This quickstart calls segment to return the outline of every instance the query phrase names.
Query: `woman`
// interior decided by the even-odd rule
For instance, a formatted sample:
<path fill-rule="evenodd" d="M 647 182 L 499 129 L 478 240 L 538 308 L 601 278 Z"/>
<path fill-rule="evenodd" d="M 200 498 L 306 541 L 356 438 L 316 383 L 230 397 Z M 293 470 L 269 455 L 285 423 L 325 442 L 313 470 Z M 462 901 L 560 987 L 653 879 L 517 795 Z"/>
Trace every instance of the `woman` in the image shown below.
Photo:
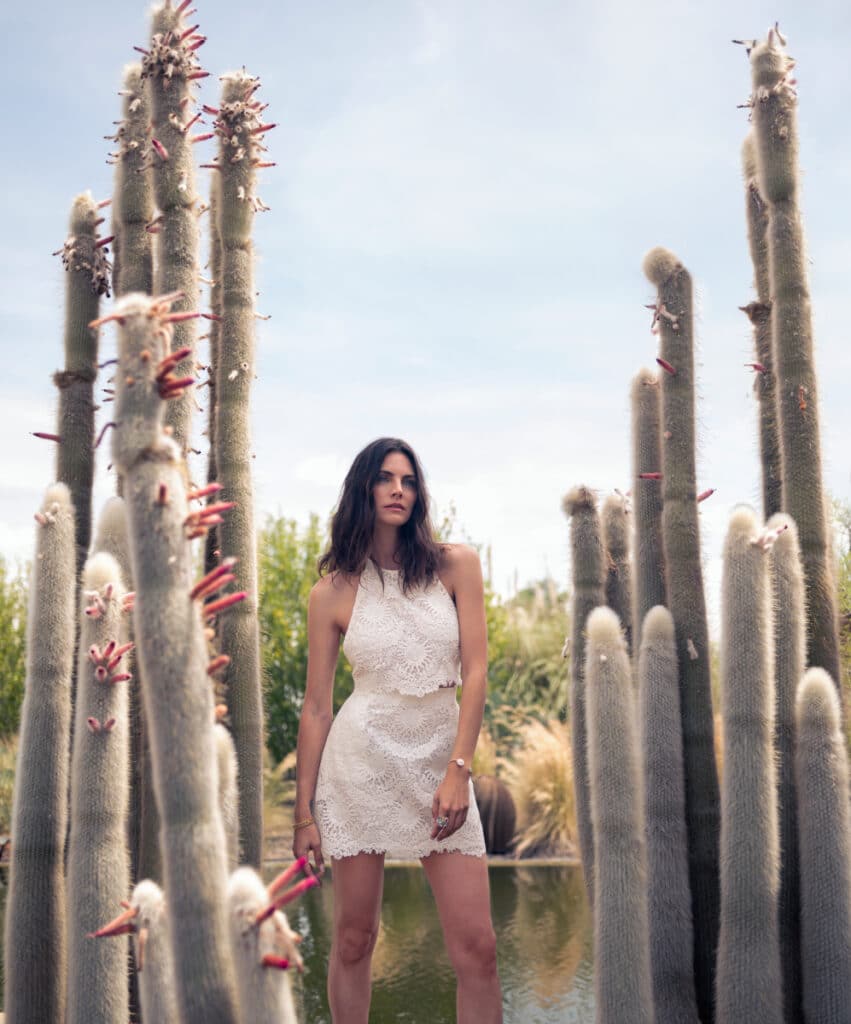
<path fill-rule="evenodd" d="M 498 1024 L 502 1017 L 483 834 L 469 775 L 485 703 L 487 643 L 481 568 L 477 552 L 463 545 L 438 545 L 434 540 L 423 473 L 411 447 L 399 439 L 380 438 L 359 453 L 347 475 L 332 523 L 330 548 L 319 562 L 320 579 L 311 591 L 308 609 L 309 652 L 306 689 L 298 736 L 294 855 L 311 856 L 318 873 L 324 872 L 324 854 L 331 857 L 334 881 L 334 931 L 328 974 L 328 994 L 334 1024 L 367 1024 L 371 990 L 370 961 L 378 932 L 385 856 L 421 860 L 436 901 L 449 956 L 457 975 L 457 1024 Z M 355 689 L 332 722 L 332 689 L 341 638 L 354 672 Z M 453 689 L 463 678 L 460 709 Z"/>

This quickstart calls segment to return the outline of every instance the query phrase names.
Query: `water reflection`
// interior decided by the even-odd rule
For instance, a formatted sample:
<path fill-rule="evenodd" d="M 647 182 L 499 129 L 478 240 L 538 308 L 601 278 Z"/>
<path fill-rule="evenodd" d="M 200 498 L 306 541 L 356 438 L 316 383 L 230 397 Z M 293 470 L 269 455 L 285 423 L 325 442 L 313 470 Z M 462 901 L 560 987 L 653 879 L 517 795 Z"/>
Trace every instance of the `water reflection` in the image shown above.
<path fill-rule="evenodd" d="M 491 866 L 490 873 L 493 915 L 498 942 L 499 966 L 504 996 L 505 1024 L 592 1024 L 594 1018 L 591 922 L 580 872 L 574 868 L 528 864 Z M 454 977 L 443 946 L 442 933 L 431 893 L 421 867 L 386 867 L 381 927 L 375 952 L 371 1024 L 450 1024 L 455 1021 Z M 331 940 L 333 881 L 327 873 L 322 888 L 313 891 L 290 909 L 290 921 L 303 936 L 304 976 L 294 981 L 299 1018 L 305 1024 L 331 1024 L 325 989 L 327 959 Z M 0 948 L 5 897 L 5 878 L 0 878 Z M 0 975 L 0 1003 L 2 1007 L 2 979 Z M 277 872 L 269 868 L 269 879 Z"/>
<path fill-rule="evenodd" d="M 490 868 L 493 913 L 507 1024 L 592 1024 L 593 998 L 591 920 L 579 871 L 563 866 L 498 866 Z M 387 866 L 381 926 L 373 961 L 373 994 L 370 1024 L 451 1024 L 455 1019 L 454 978 L 443 944 L 439 920 L 425 876 L 420 868 Z M 309 1024 L 331 1024 L 325 989 L 325 979 L 332 918 L 332 880 L 327 877 L 322 889 L 291 908 L 291 924 L 305 936 L 302 951 L 307 969 L 299 987 L 303 1020 Z"/>

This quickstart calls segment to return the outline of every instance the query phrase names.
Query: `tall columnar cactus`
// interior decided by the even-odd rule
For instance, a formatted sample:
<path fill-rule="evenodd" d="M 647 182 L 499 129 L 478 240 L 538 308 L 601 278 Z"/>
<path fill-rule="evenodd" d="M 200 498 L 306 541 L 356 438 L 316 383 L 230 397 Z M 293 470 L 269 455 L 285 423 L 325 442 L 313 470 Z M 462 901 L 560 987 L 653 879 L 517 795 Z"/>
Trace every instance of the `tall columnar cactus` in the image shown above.
<path fill-rule="evenodd" d="M 155 294 L 180 293 L 173 304 L 176 311 L 197 310 L 199 291 L 199 234 L 194 162 L 191 129 L 198 119 L 193 112 L 195 102 L 193 83 L 208 74 L 200 69 L 197 51 L 204 39 L 185 24 L 184 15 L 188 2 L 172 7 L 171 0 L 167 1 L 153 12 L 151 41 L 142 61 L 142 76 L 148 83 L 152 120 L 151 154 L 155 202 L 158 209 L 154 287 Z M 184 353 L 175 367 L 179 378 L 194 374 L 197 330 L 194 319 L 176 322 L 172 336 L 172 351 Z M 175 439 L 184 455 L 190 446 L 192 398 L 187 391 L 170 402 L 167 418 Z"/>
<path fill-rule="evenodd" d="M 705 1024 L 712 1019 L 715 955 L 719 923 L 718 854 L 719 830 L 719 791 L 714 749 L 714 724 L 711 700 L 709 645 L 701 566 L 695 461 L 695 388 L 691 276 L 671 251 L 656 247 L 645 256 L 644 273 L 658 289 L 656 312 L 663 365 L 662 384 L 663 433 L 663 533 L 668 604 L 675 621 L 683 728 L 690 882 L 695 938 L 695 966 L 699 1013 Z"/>
<path fill-rule="evenodd" d="M 221 242 L 218 223 L 219 197 L 221 184 L 219 173 L 213 173 L 210 182 L 209 237 L 210 307 L 213 318 L 210 323 L 208 340 L 209 344 L 207 408 L 208 412 L 207 423 L 208 458 L 207 481 L 217 482 L 216 444 L 216 407 L 217 385 L 216 375 L 220 357 L 220 345 L 223 283 Z M 209 529 L 205 542 L 204 566 L 206 572 L 212 571 L 218 563 L 217 552 L 219 548 L 218 531 L 215 525 Z"/>
<path fill-rule="evenodd" d="M 633 612 L 633 637 L 640 637 L 643 619 L 651 607 L 666 604 L 665 563 L 662 536 L 662 490 L 657 479 L 645 475 L 661 472 L 662 464 L 661 390 L 658 375 L 646 369 L 641 369 L 633 380 L 631 392 L 632 424 L 632 463 L 634 590 L 632 602 Z"/>
<path fill-rule="evenodd" d="M 102 220 L 99 207 L 88 192 L 77 196 L 72 205 L 69 234 L 60 252 L 67 272 L 64 333 L 65 369 L 55 373 L 53 379 L 59 393 L 57 463 L 56 478 L 68 485 L 75 510 L 77 555 L 76 564 L 78 577 L 88 551 L 91 533 L 91 498 L 94 469 L 94 427 L 95 405 L 93 394 L 98 358 L 98 330 L 89 325 L 97 318 L 101 295 L 109 295 L 110 281 L 106 244 L 110 238 L 98 238 L 98 227 Z"/>
<path fill-rule="evenodd" d="M 63 852 L 66 835 L 72 668 L 75 636 L 76 564 L 74 514 L 69 490 L 65 484 L 54 484 L 47 490 L 41 510 L 36 516 L 38 527 L 27 624 L 27 666 L 12 819 L 13 842 L 5 924 L 5 1007 L 8 1021 L 18 1024 L 35 1024 L 65 1020 L 66 958 Z"/>
<path fill-rule="evenodd" d="M 113 229 L 115 234 L 113 283 L 116 296 L 136 291 L 150 294 L 153 289 L 153 265 L 151 224 L 154 214 L 153 185 L 148 165 L 151 154 L 151 114 L 149 97 L 143 81 L 141 64 L 135 63 L 125 67 L 122 90 L 123 100 L 122 118 L 115 136 L 118 149 L 113 156 L 116 168 L 113 202 Z"/>
<path fill-rule="evenodd" d="M 721 842 L 721 920 L 717 972 L 717 1019 L 720 1024 L 748 1021 L 783 1024 L 782 985 L 777 917 L 780 861 L 774 745 L 775 711 L 770 598 L 766 549 L 770 538 L 761 534 L 752 510 L 740 506 L 731 516 L 725 545 L 722 596 L 724 761 Z"/>
<path fill-rule="evenodd" d="M 607 496 L 602 508 L 602 523 L 603 541 L 607 556 L 606 569 L 606 603 L 618 616 L 624 627 L 625 636 L 628 650 L 632 651 L 632 586 L 629 547 L 629 531 L 625 498 L 620 493 Z"/>
<path fill-rule="evenodd" d="M 252 868 L 242 867 L 233 873 L 228 884 L 228 909 L 232 952 L 235 959 L 242 1019 L 257 1024 L 297 1024 L 288 968 L 301 963 L 296 944 L 298 938 L 289 928 L 285 915 L 277 910 L 259 923 L 258 919 L 270 904 L 270 897 L 266 887 Z"/>
<path fill-rule="evenodd" d="M 679 683 L 674 624 L 670 612 L 663 606 L 654 606 L 644 618 L 638 655 L 638 680 L 642 766 L 645 792 L 648 871 L 649 941 L 655 1014 L 659 1023 L 699 1024 L 693 969 L 693 929 L 689 880 Z"/>
<path fill-rule="evenodd" d="M 650 1024 L 654 1021 L 650 962 L 645 829 L 642 784 L 630 663 L 618 618 L 609 608 L 599 607 L 588 616 L 585 676 L 587 689 L 588 743 L 595 859 L 594 886 L 594 923 L 596 1018 L 598 1024 Z"/>
<path fill-rule="evenodd" d="M 742 157 L 746 194 L 746 208 L 750 253 L 754 271 L 754 284 L 758 298 L 742 308 L 754 327 L 755 359 L 754 391 L 759 404 L 759 436 L 763 505 L 763 518 L 767 520 L 782 509 L 782 470 L 777 418 L 776 380 L 771 332 L 771 292 L 770 288 L 767 232 L 768 228 L 768 207 L 759 190 L 756 156 L 753 134 L 749 133 L 744 140 Z"/>
<path fill-rule="evenodd" d="M 264 208 L 256 194 L 256 167 L 261 161 L 262 139 L 268 127 L 261 120 L 262 105 L 254 96 L 260 80 L 238 71 L 223 76 L 222 99 L 215 123 L 219 139 L 218 235 L 221 248 L 222 316 L 216 372 L 216 468 L 224 499 L 237 502 L 232 514 L 217 527 L 221 549 L 238 559 L 241 586 L 252 595 L 219 625 L 220 648 L 232 658 L 225 677 L 239 769 L 240 838 L 243 861 L 259 868 L 262 862 L 263 826 L 263 768 L 264 730 L 261 667 L 257 605 L 257 545 L 254 514 L 250 420 L 250 395 L 255 372 L 255 309 L 254 260 L 251 232 L 255 210 Z"/>
<path fill-rule="evenodd" d="M 851 821 L 849 817 L 849 769 L 835 684 L 823 670 L 817 668 L 808 670 L 798 690 L 796 710 L 797 729 L 796 772 L 799 801 L 798 816 L 801 875 L 801 935 L 804 1013 L 807 1024 L 826 1024 L 847 1019 L 851 1000 Z"/>
<path fill-rule="evenodd" d="M 199 609 L 198 602 L 212 587 L 192 587 L 193 557 L 186 531 L 196 532 L 204 513 L 190 511 L 184 484 L 185 467 L 176 444 L 163 430 L 164 399 L 190 382 L 173 377 L 174 355 L 157 363 L 159 332 L 171 333 L 168 302 L 137 295 L 125 296 L 112 316 L 120 322 L 117 427 L 113 434 L 113 459 L 125 477 L 132 559 L 136 586 L 135 613 L 138 660 L 146 683 L 144 691 L 145 716 L 150 725 L 155 789 L 162 822 L 161 843 L 178 998 L 183 1023 L 202 1020 L 212 1024 L 233 1024 L 237 1019 L 234 980 L 229 952 L 223 899 L 227 876 L 225 837 L 217 801 L 212 697 L 203 620 L 211 620 L 223 604 L 215 599 Z"/>
<path fill-rule="evenodd" d="M 799 856 L 795 775 L 795 705 L 797 689 L 805 670 L 806 624 L 803 577 L 796 526 L 790 517 L 782 513 L 774 516 L 766 523 L 767 536 L 772 539 L 771 576 L 774 631 L 774 657 L 776 698 L 775 751 L 778 779 L 779 834 L 781 855 L 778 921 L 780 938 L 784 1004 L 784 1014 L 787 1024 L 795 1024 L 803 1020 L 801 977 Z"/>
<path fill-rule="evenodd" d="M 756 148 L 759 192 L 769 205 L 768 242 L 771 302 L 771 324 L 782 456 L 783 483 L 782 488 L 783 508 L 798 525 L 806 589 L 808 664 L 824 668 L 839 686 L 840 674 L 836 589 L 830 554 L 829 521 L 822 476 L 817 383 L 814 360 L 812 319 L 799 200 L 797 100 L 791 77 L 793 62 L 786 52 L 778 32 L 771 30 L 766 41 L 755 46 L 751 52 L 753 119 Z"/>
<path fill-rule="evenodd" d="M 563 510 L 570 519 L 572 566 L 571 653 L 570 717 L 577 827 L 586 888 L 592 904 L 594 896 L 594 844 L 590 797 L 587 739 L 587 690 L 585 678 L 585 655 L 586 621 L 591 611 L 605 602 L 605 559 L 595 495 L 589 488 L 582 486 L 572 489 L 563 499 Z"/>
<path fill-rule="evenodd" d="M 77 674 L 76 725 L 72 761 L 71 826 L 68 850 L 68 1024 L 89 1024 L 92 1020 L 112 1024 L 124 1024 L 128 1018 L 127 944 L 97 944 L 87 938 L 128 894 L 130 883 L 126 828 L 129 794 L 128 679 L 121 660 L 127 651 L 123 584 L 118 564 L 111 555 L 96 552 L 85 564 L 82 584 L 84 597 Z"/>
<path fill-rule="evenodd" d="M 178 1011 L 173 962 L 168 933 L 166 905 L 162 891 L 155 882 L 145 879 L 136 885 L 123 913 L 94 933 L 93 938 L 109 938 L 130 933 L 134 940 L 134 954 L 139 982 L 139 992 L 143 1023 L 155 1024 L 178 1021 Z"/>

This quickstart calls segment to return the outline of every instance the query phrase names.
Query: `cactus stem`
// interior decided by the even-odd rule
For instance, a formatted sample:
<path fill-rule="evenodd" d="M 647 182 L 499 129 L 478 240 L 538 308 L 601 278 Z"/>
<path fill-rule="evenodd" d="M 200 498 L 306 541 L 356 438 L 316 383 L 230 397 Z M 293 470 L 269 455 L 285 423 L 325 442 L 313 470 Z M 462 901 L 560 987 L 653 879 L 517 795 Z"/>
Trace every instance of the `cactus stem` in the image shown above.
<path fill-rule="evenodd" d="M 661 472 L 653 471 L 655 472 L 644 472 L 638 474 L 638 479 L 655 480 L 662 480 L 662 476 L 663 476 Z"/>
<path fill-rule="evenodd" d="M 218 613 L 233 605 L 246 599 L 248 595 L 246 591 L 241 591 L 227 595 L 203 606 L 203 610 L 205 619 L 209 619 Z"/>
<path fill-rule="evenodd" d="M 217 671 L 221 668 L 225 667 L 229 664 L 231 659 L 228 655 L 221 654 L 209 662 L 207 666 L 207 674 L 212 676 Z"/>
<path fill-rule="evenodd" d="M 666 360 L 658 356 L 656 359 L 657 364 L 661 367 L 668 373 L 673 376 L 676 375 L 677 371 L 675 367 L 670 363 Z"/>
<path fill-rule="evenodd" d="M 61 437 L 60 435 L 44 432 L 36 431 L 38 432 L 32 432 L 32 436 L 42 439 L 49 440 L 59 443 L 61 443 Z"/>
<path fill-rule="evenodd" d="M 716 489 L 714 488 L 708 488 L 699 494 L 696 499 L 697 503 L 699 503 L 707 499 L 715 493 Z"/>

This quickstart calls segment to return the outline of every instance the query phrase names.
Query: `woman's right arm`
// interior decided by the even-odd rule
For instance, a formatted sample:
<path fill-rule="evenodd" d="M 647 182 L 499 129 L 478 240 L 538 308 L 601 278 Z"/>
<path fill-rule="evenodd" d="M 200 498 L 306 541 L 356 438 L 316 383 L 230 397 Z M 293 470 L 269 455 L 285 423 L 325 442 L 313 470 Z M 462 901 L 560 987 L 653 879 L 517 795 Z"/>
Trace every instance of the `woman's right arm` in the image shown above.
<path fill-rule="evenodd" d="M 312 817 L 314 796 L 322 751 L 333 719 L 333 686 L 339 652 L 341 632 L 335 621 L 335 589 L 331 576 L 321 578 L 311 591 L 308 606 L 308 656 L 306 688 L 300 720 L 297 744 L 295 822 L 302 822 Z M 325 870 L 320 838 L 318 827 L 314 824 L 294 831 L 293 852 L 296 857 L 309 856 L 312 849 L 315 867 L 320 874 Z"/>

